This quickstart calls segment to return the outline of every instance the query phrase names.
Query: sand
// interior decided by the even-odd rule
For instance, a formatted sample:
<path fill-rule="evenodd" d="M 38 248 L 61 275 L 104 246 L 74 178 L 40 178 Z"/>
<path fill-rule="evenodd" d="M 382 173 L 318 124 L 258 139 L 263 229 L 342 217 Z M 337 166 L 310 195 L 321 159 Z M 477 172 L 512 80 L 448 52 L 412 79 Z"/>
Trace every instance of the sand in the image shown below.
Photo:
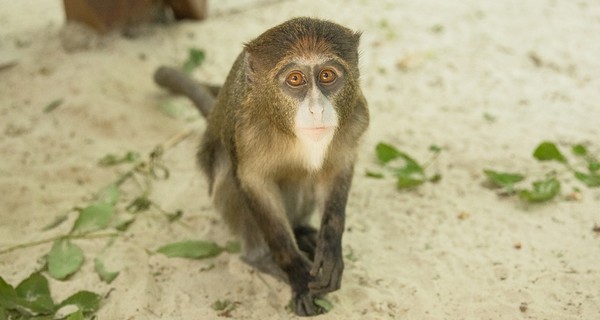
<path fill-rule="evenodd" d="M 205 180 L 195 166 L 194 153 L 205 124 L 185 99 L 174 99 L 154 85 L 150 76 L 160 64 L 179 65 L 191 46 L 206 50 L 206 61 L 192 76 L 208 82 L 221 83 L 244 42 L 288 18 L 303 15 L 330 19 L 363 32 L 361 47 L 362 84 L 372 115 L 371 127 L 362 142 L 347 212 L 347 225 L 343 247 L 348 257 L 341 290 L 328 295 L 335 308 L 321 319 L 600 319 L 600 235 L 592 230 L 600 221 L 600 190 L 586 188 L 564 171 L 561 196 L 545 204 L 526 205 L 514 197 L 502 197 L 484 186 L 483 169 L 519 171 L 532 177 L 524 185 L 552 170 L 566 171 L 558 164 L 536 162 L 530 154 L 541 141 L 556 141 L 564 151 L 573 143 L 587 143 L 596 154 L 600 154 L 600 4 L 594 1 L 507 0 L 503 1 L 283 1 L 253 9 L 257 1 L 211 1 L 211 18 L 201 23 L 188 22 L 166 27 L 150 27 L 133 40 L 115 34 L 101 39 L 74 27 L 64 28 L 61 1 L 0 0 L 0 64 L 13 62 L 17 65 L 0 71 L 0 248 L 65 234 L 76 217 L 73 213 L 61 226 L 44 232 L 41 228 L 72 207 L 84 205 L 98 189 L 116 179 L 128 166 L 106 169 L 95 164 L 103 155 L 131 150 L 146 154 L 159 143 L 187 128 L 194 133 L 163 156 L 171 178 L 156 183 L 151 196 L 167 210 L 184 210 L 180 221 L 171 223 L 155 209 L 139 214 L 134 224 L 105 251 L 106 239 L 75 240 L 87 255 L 82 270 L 66 281 L 49 281 L 56 301 L 84 288 L 108 295 L 97 315 L 99 319 L 219 319 L 219 313 L 210 307 L 215 301 L 227 299 L 236 303 L 233 319 L 296 319 L 285 307 L 291 295 L 287 286 L 246 266 L 236 254 L 225 253 L 210 260 L 185 260 L 151 253 L 160 246 L 177 240 L 210 240 L 222 244 L 234 239 L 211 205 Z M 365 177 L 365 171 L 378 169 L 373 147 L 380 141 L 391 143 L 423 162 L 430 156 L 429 145 L 437 145 L 444 150 L 428 170 L 444 176 L 438 184 L 428 183 L 413 191 L 397 191 L 392 177 L 380 180 Z M 10 283 L 18 283 L 40 267 L 40 259 L 51 248 L 49 243 L 0 255 L 0 275 Z M 112 284 L 102 283 L 93 269 L 93 259 L 101 254 L 108 269 L 121 272 Z M 166 100 L 182 106 L 183 114 L 173 119 L 159 110 Z M 52 112 L 43 113 L 45 106 L 60 98 L 64 102 Z M 566 200 L 576 187 L 581 190 L 578 201 Z M 125 202 L 135 196 L 132 188 L 123 195 Z"/>

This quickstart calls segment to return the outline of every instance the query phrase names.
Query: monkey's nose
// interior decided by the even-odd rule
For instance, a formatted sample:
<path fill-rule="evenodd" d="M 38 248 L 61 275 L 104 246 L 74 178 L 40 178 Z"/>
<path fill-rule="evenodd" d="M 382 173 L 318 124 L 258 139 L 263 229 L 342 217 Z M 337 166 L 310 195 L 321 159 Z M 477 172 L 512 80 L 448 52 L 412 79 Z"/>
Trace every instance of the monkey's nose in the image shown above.
<path fill-rule="evenodd" d="M 318 105 L 316 106 L 310 106 L 309 108 L 309 112 L 313 115 L 317 114 L 319 115 L 323 113 L 324 109 L 322 106 Z"/>

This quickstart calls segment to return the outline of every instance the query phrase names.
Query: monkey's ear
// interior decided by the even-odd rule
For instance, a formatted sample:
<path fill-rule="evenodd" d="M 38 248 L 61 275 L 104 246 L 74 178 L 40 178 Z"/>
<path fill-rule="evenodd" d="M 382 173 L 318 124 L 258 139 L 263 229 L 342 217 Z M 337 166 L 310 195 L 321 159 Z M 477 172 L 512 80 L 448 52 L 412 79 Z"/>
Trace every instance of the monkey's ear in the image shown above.
<path fill-rule="evenodd" d="M 257 68 L 255 59 L 253 59 L 253 55 L 247 50 L 245 50 L 243 60 L 244 58 L 244 66 L 245 66 L 244 70 L 246 78 L 246 80 L 250 83 L 254 82 L 256 75 L 256 68 Z"/>
<path fill-rule="evenodd" d="M 361 36 L 362 36 L 362 32 L 358 31 L 357 32 L 353 32 L 352 37 L 353 44 L 355 48 L 355 50 L 358 50 L 359 45 Z"/>
<path fill-rule="evenodd" d="M 362 37 L 362 33 L 361 31 L 357 31 L 353 33 L 353 39 L 356 45 L 358 46 L 360 41 L 361 35 Z"/>

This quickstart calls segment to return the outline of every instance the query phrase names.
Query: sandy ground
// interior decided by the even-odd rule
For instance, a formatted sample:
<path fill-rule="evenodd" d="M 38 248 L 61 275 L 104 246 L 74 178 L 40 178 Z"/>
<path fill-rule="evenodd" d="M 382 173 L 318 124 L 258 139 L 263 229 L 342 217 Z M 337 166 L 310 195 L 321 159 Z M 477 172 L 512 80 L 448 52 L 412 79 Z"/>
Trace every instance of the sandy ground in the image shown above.
<path fill-rule="evenodd" d="M 600 152 L 600 3 L 593 1 L 508 0 L 504 1 L 287 1 L 231 15 L 228 10 L 256 2 L 212 1 L 211 20 L 150 29 L 135 40 L 114 35 L 100 40 L 75 29 L 64 29 L 61 1 L 0 0 L 0 63 L 16 58 L 17 65 L 0 71 L 0 248 L 66 233 L 73 219 L 48 232 L 40 229 L 74 205 L 80 205 L 101 187 L 114 180 L 123 169 L 105 169 L 95 164 L 103 155 L 133 150 L 145 154 L 155 145 L 188 127 L 195 133 L 164 156 L 172 178 L 157 184 L 151 197 L 169 210 L 183 209 L 182 221 L 170 223 L 154 210 L 139 216 L 133 226 L 104 253 L 108 269 L 122 271 L 111 285 L 104 284 L 93 271 L 93 260 L 106 244 L 104 240 L 77 240 L 88 256 L 82 270 L 66 282 L 50 281 L 56 301 L 82 288 L 110 294 L 98 313 L 98 319 L 217 319 L 219 314 L 210 307 L 213 301 L 227 299 L 240 303 L 231 314 L 234 319 L 283 319 L 296 317 L 284 309 L 291 295 L 285 285 L 249 269 L 234 253 L 200 261 L 168 258 L 148 252 L 175 240 L 202 239 L 224 243 L 233 239 L 209 201 L 205 179 L 195 167 L 194 153 L 205 124 L 184 100 L 176 100 L 187 108 L 191 117 L 172 118 L 159 111 L 158 105 L 171 98 L 152 83 L 151 74 L 159 64 L 181 64 L 191 46 L 205 49 L 207 57 L 204 65 L 193 73 L 197 79 L 222 83 L 242 43 L 290 17 L 302 15 L 326 18 L 364 32 L 361 45 L 362 82 L 372 115 L 371 127 L 363 141 L 349 204 L 344 249 L 354 257 L 347 260 L 342 289 L 328 296 L 336 307 L 320 319 L 600 319 L 600 237 L 591 229 L 600 222 L 600 190 L 585 188 L 568 178 L 560 198 L 543 205 L 525 205 L 513 198 L 502 198 L 483 186 L 483 168 L 519 171 L 539 176 L 559 166 L 535 163 L 530 153 L 541 140 L 554 140 L 565 145 L 584 141 Z M 444 149 L 432 170 L 441 172 L 443 180 L 409 192 L 397 192 L 392 179 L 376 180 L 365 177 L 365 170 L 378 168 L 373 150 L 378 141 L 388 141 L 424 161 L 429 155 L 428 147 L 434 143 Z M 50 250 L 49 244 L 0 255 L 0 274 L 10 283 L 16 284 L 39 267 L 38 259 Z M 581 201 L 567 201 L 564 197 L 575 187 L 581 188 Z M 65 102 L 49 114 L 43 112 L 44 107 L 58 98 Z"/>

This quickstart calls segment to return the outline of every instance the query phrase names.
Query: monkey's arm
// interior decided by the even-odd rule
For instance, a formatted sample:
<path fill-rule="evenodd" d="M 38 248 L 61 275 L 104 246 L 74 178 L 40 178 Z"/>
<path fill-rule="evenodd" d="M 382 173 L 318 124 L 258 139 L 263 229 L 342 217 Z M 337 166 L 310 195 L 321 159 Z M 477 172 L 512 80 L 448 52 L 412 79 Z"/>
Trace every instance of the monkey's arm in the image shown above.
<path fill-rule="evenodd" d="M 265 239 L 275 262 L 287 275 L 292 291 L 292 301 L 294 310 L 298 315 L 305 316 L 317 315 L 320 309 L 314 304 L 314 295 L 309 291 L 308 284 L 313 278 L 310 274 L 310 263 L 299 251 L 294 240 L 292 231 L 286 216 L 284 205 L 280 198 L 280 192 L 274 182 L 268 181 L 259 176 L 245 173 L 241 173 L 238 179 L 247 204 Z"/>
<path fill-rule="evenodd" d="M 342 246 L 341 242 L 345 224 L 345 209 L 349 191 L 354 171 L 350 168 L 341 172 L 333 181 L 325 205 L 325 210 L 322 219 L 317 241 L 317 246 L 313 263 L 311 274 L 315 279 L 309 283 L 309 287 L 312 293 L 318 295 L 334 291 L 340 288 L 344 265 L 342 253 Z"/>

